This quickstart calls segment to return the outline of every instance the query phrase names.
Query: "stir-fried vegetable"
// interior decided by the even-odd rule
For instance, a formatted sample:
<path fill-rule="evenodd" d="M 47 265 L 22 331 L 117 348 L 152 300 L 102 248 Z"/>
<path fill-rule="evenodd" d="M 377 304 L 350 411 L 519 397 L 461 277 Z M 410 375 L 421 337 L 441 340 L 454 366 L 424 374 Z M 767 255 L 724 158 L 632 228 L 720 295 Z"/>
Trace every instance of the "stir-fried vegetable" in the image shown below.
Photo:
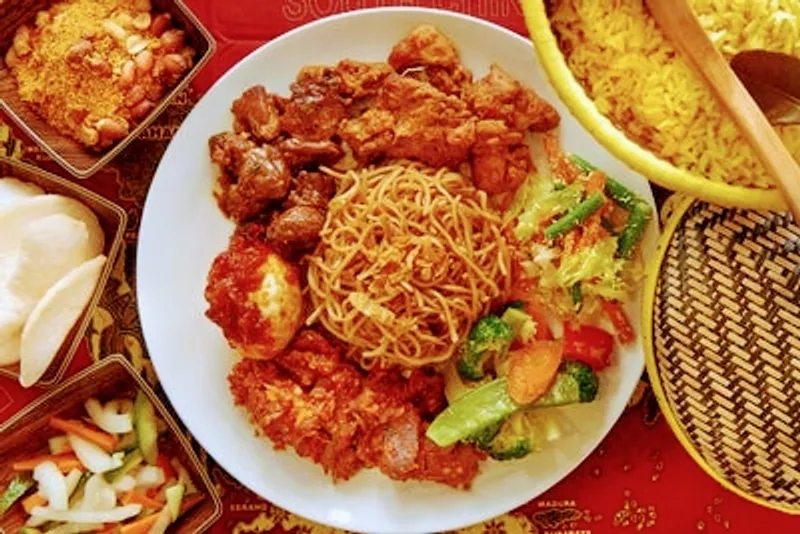
<path fill-rule="evenodd" d="M 508 307 L 500 318 L 511 327 L 514 335 L 514 339 L 524 344 L 531 342 L 535 337 L 537 333 L 537 325 L 531 316 L 521 309 L 514 307 Z"/>
<path fill-rule="evenodd" d="M 573 361 L 567 361 L 562 366 L 551 388 L 535 405 L 540 408 L 562 406 L 579 403 L 594 402 L 599 389 L 599 382 L 597 374 L 587 365 Z"/>
<path fill-rule="evenodd" d="M 494 435 L 478 444 L 484 450 L 493 458 L 500 461 L 504 461 L 522 458 L 540 449 L 548 442 L 555 441 L 561 437 L 562 431 L 556 419 L 544 413 L 540 410 L 523 410 L 514 413 L 495 430 Z"/>
<path fill-rule="evenodd" d="M 481 380 L 485 375 L 488 363 L 504 358 L 514 338 L 514 332 L 511 326 L 497 316 L 489 315 L 479 320 L 472 329 L 467 340 L 462 349 L 458 363 L 458 370 L 461 376 L 469 380 Z"/>
<path fill-rule="evenodd" d="M 636 339 L 636 334 L 622 306 L 619 302 L 608 300 L 603 300 L 603 308 L 609 320 L 613 325 L 617 335 L 618 340 L 623 344 L 628 344 L 632 342 Z"/>
<path fill-rule="evenodd" d="M 561 218 L 548 227 L 544 233 L 545 237 L 551 240 L 572 230 L 578 226 L 601 208 L 605 202 L 605 196 L 600 191 L 591 195 L 585 200 L 570 210 Z"/>
<path fill-rule="evenodd" d="M 652 211 L 649 205 L 641 201 L 635 205 L 630 212 L 626 225 L 619 237 L 618 255 L 623 258 L 630 258 L 635 248 L 640 242 L 652 215 Z"/>
<path fill-rule="evenodd" d="M 508 386 L 509 394 L 514 401 L 521 405 L 529 405 L 540 399 L 551 388 L 563 360 L 563 344 L 559 341 L 540 341 L 525 346 L 512 352 L 509 357 Z"/>
<path fill-rule="evenodd" d="M 614 178 L 606 175 L 605 191 L 608 196 L 623 208 L 630 210 L 637 204 L 643 201 L 636 194 L 620 182 Z M 576 154 L 570 156 L 573 163 L 583 172 L 586 174 L 599 170 L 594 165 Z"/>
<path fill-rule="evenodd" d="M 565 325 L 564 340 L 564 351 L 567 358 L 585 363 L 596 370 L 602 370 L 610 365 L 613 348 L 613 337 L 608 333 L 600 328 L 589 325 L 576 325 L 567 321 Z"/>

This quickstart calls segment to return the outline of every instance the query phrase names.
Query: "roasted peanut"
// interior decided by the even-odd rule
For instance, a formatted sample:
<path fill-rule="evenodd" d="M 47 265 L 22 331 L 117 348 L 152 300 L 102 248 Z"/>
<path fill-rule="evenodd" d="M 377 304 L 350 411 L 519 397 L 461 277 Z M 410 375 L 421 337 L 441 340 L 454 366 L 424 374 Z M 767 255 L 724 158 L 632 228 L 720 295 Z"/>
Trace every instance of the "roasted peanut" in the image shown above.
<path fill-rule="evenodd" d="M 129 13 L 125 12 L 120 12 L 113 17 L 113 21 L 120 25 L 121 27 L 126 28 L 131 27 L 133 21 L 133 17 Z"/>
<path fill-rule="evenodd" d="M 165 32 L 160 39 L 164 52 L 167 53 L 179 52 L 183 48 L 185 40 L 185 31 L 173 29 Z"/>
<path fill-rule="evenodd" d="M 147 41 L 139 35 L 130 35 L 126 41 L 126 48 L 129 54 L 135 56 L 147 49 L 148 45 Z"/>
<path fill-rule="evenodd" d="M 35 20 L 35 24 L 37 28 L 41 28 L 50 23 L 51 19 L 50 14 L 46 11 L 41 10 L 37 12 Z"/>
<path fill-rule="evenodd" d="M 187 63 L 188 68 L 191 68 L 194 62 L 194 59 L 196 55 L 196 51 L 191 47 L 187 46 L 181 51 L 181 55 Z"/>
<path fill-rule="evenodd" d="M 151 101 L 147 99 L 145 99 L 130 109 L 131 115 L 135 120 L 140 120 L 144 118 L 155 108 L 155 104 Z"/>
<path fill-rule="evenodd" d="M 163 70 L 167 73 L 175 75 L 183 74 L 187 69 L 187 65 L 185 60 L 180 54 L 169 54 L 160 59 L 163 64 Z"/>
<path fill-rule="evenodd" d="M 136 56 L 134 60 L 137 74 L 141 76 L 151 72 L 153 70 L 154 60 L 153 53 L 149 50 L 144 50 Z"/>
<path fill-rule="evenodd" d="M 149 12 L 138 13 L 140 14 L 133 18 L 132 23 L 133 27 L 139 30 L 143 31 L 148 29 L 151 26 L 152 18 Z"/>
<path fill-rule="evenodd" d="M 93 52 L 93 46 L 91 42 L 85 39 L 82 39 L 76 43 L 67 51 L 66 60 L 71 63 L 78 63 L 82 62 L 84 58 L 88 57 Z"/>
<path fill-rule="evenodd" d="M 15 68 L 19 63 L 19 59 L 13 47 L 10 47 L 7 52 L 5 56 L 5 61 L 6 65 L 10 68 Z"/>
<path fill-rule="evenodd" d="M 136 84 L 132 87 L 128 93 L 126 99 L 126 103 L 127 107 L 132 108 L 146 98 L 147 94 L 147 90 L 144 86 Z"/>
<path fill-rule="evenodd" d="M 112 73 L 112 67 L 110 63 L 105 59 L 101 55 L 93 54 L 85 58 L 86 63 L 93 71 L 102 76 L 110 76 Z"/>
<path fill-rule="evenodd" d="M 155 36 L 160 38 L 171 26 L 171 15 L 167 13 L 163 13 L 156 16 L 153 20 L 151 26 L 151 30 Z"/>
<path fill-rule="evenodd" d="M 105 146 L 123 138 L 129 133 L 129 125 L 127 121 L 120 117 L 115 117 L 113 118 L 104 118 L 99 120 L 96 125 L 96 128 L 99 135 L 101 145 Z"/>
<path fill-rule="evenodd" d="M 96 145 L 99 141 L 99 134 L 96 129 L 86 125 L 82 125 L 79 132 L 79 137 L 81 142 L 85 145 L 91 147 Z"/>
<path fill-rule="evenodd" d="M 133 60 L 128 60 L 122 66 L 120 75 L 119 79 L 119 83 L 121 88 L 126 89 L 132 86 L 135 81 L 136 75 L 136 66 Z"/>
<path fill-rule="evenodd" d="M 119 41 L 124 42 L 128 36 L 128 32 L 121 26 L 117 23 L 109 19 L 103 21 L 102 25 L 104 30 L 110 35 Z"/>
<path fill-rule="evenodd" d="M 154 80 L 154 82 L 148 86 L 146 98 L 154 102 L 158 101 L 162 96 L 164 92 L 164 88 L 161 84 Z"/>
<path fill-rule="evenodd" d="M 138 11 L 147 12 L 152 11 L 152 5 L 151 0 L 134 0 L 133 5 L 134 9 Z"/>
<path fill-rule="evenodd" d="M 27 25 L 21 25 L 18 29 L 14 36 L 12 45 L 18 57 L 23 57 L 27 55 L 31 52 L 30 29 Z"/>

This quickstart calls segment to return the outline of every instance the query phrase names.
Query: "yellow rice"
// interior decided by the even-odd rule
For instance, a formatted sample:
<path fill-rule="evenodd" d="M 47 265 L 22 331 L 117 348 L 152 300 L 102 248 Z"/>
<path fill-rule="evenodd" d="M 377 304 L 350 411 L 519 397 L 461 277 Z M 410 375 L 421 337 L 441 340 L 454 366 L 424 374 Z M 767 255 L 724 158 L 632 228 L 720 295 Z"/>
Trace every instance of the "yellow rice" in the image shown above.
<path fill-rule="evenodd" d="M 763 188 L 773 187 L 773 182 L 731 119 L 696 74 L 661 33 L 640 0 L 556 0 L 551 21 L 572 72 L 594 100 L 600 112 L 606 115 L 633 140 L 677 166 L 713 180 Z M 787 53 L 800 57 L 800 0 L 689 0 L 702 25 L 718 48 L 729 58 L 739 51 L 756 48 Z M 780 135 L 796 159 L 800 160 L 800 126 L 778 127 Z"/>

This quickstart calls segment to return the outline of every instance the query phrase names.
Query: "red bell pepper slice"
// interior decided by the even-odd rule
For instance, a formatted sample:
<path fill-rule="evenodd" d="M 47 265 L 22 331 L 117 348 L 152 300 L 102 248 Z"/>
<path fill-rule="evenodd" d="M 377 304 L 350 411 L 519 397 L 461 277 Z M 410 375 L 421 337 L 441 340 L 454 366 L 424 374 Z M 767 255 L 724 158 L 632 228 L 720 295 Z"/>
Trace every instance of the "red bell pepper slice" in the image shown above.
<path fill-rule="evenodd" d="M 613 336 L 601 328 L 587 325 L 577 325 L 567 322 L 565 326 L 564 337 L 564 353 L 567 358 L 581 362 L 598 371 L 610 366 L 614 342 Z"/>
<path fill-rule="evenodd" d="M 623 345 L 632 343 L 636 338 L 636 334 L 621 304 L 616 301 L 602 300 L 605 313 L 615 329 L 618 340 Z"/>

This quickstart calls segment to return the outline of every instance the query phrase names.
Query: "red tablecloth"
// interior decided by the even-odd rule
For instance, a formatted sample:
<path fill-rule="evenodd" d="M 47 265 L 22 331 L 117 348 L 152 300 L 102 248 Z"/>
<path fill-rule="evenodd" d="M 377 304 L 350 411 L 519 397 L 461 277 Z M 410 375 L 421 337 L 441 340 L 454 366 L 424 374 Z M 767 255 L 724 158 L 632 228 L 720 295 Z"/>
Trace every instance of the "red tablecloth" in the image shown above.
<path fill-rule="evenodd" d="M 576 534 L 595 534 L 632 531 L 678 534 L 694 532 L 775 534 L 800 532 L 800 519 L 761 508 L 725 491 L 695 465 L 670 432 L 646 383 L 642 383 L 628 411 L 600 447 L 571 475 L 545 495 L 507 515 L 468 530 L 475 533 Z M 113 352 L 124 353 L 155 382 L 155 377 L 143 351 L 133 295 L 131 290 L 136 238 L 142 203 L 156 165 L 171 136 L 194 101 L 194 95 L 186 94 L 152 127 L 109 167 L 84 184 L 123 205 L 131 214 L 125 256 L 103 301 L 85 347 L 73 363 L 73 371 L 91 363 L 93 358 Z M 231 0 L 186 0 L 190 6 L 213 33 L 218 42 L 217 54 L 195 82 L 195 96 L 203 93 L 226 70 L 253 49 L 284 32 L 312 20 L 345 10 L 390 5 L 423 6 L 457 10 L 496 22 L 525 34 L 520 8 L 515 0 Z M 287 513 L 251 495 L 203 455 L 224 499 L 224 516 L 211 532 L 263 532 L 320 533 L 332 531 Z M 42 392 L 36 390 L 24 391 L 11 380 L 0 378 L 0 422 L 7 419 Z M 57 171 L 29 142 L 25 158 Z"/>

